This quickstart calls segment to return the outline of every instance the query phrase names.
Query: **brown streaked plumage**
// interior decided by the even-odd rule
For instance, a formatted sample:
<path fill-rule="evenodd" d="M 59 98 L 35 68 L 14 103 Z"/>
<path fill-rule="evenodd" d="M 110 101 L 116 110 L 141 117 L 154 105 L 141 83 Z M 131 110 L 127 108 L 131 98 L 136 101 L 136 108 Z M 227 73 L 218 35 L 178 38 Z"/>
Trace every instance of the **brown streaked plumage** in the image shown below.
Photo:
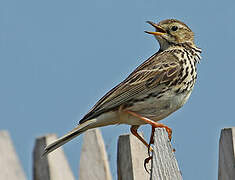
<path fill-rule="evenodd" d="M 197 76 L 196 65 L 199 62 L 201 50 L 194 45 L 194 35 L 190 28 L 186 24 L 174 19 L 168 19 L 156 24 L 150 21 L 146 22 L 155 27 L 156 31 L 154 32 L 145 31 L 146 33 L 153 34 L 160 44 L 160 50 L 135 69 L 126 79 L 115 87 L 102 97 L 86 115 L 79 121 L 79 125 L 70 132 L 45 148 L 44 154 L 47 154 L 64 144 L 85 131 L 92 128 L 116 124 L 127 124 L 131 125 L 131 132 L 148 147 L 148 143 L 138 135 L 137 130 L 140 125 L 145 124 L 150 124 L 154 127 L 162 127 L 166 128 L 171 138 L 171 129 L 162 124 L 158 123 L 158 121 L 166 117 L 184 105 L 191 93 Z"/>

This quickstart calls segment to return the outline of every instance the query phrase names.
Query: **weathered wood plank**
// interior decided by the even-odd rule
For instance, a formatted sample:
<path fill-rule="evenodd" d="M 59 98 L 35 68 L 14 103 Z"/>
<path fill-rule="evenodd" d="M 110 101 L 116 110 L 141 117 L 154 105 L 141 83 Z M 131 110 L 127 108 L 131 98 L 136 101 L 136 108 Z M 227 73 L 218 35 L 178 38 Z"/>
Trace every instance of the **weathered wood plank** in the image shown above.
<path fill-rule="evenodd" d="M 66 158 L 62 149 L 63 148 L 59 148 L 53 152 L 46 156 L 41 157 L 45 146 L 57 139 L 56 135 L 54 134 L 50 134 L 45 136 L 39 137 L 36 140 L 33 153 L 33 179 L 36 180 L 74 180 L 74 177 L 72 173 Z"/>
<path fill-rule="evenodd" d="M 128 135 L 123 135 L 119 136 L 118 143 L 117 167 L 118 175 L 118 180 L 145 180 L 149 179 L 150 175 L 145 171 L 144 166 L 144 161 L 148 156 L 147 149 L 136 137 L 131 134 L 126 134 Z"/>
<path fill-rule="evenodd" d="M 0 179 L 3 180 L 25 180 L 26 178 L 22 168 L 19 161 L 18 157 L 16 153 L 10 137 L 8 133 L 9 132 L 2 130 L 4 131 L 0 131 Z"/>
<path fill-rule="evenodd" d="M 221 130 L 221 132 L 219 144 L 219 163 L 218 176 L 218 180 L 230 180 L 235 179 L 235 138 L 235 127 L 231 127 L 233 128 L 226 128 Z"/>
<path fill-rule="evenodd" d="M 108 161 L 108 159 L 103 139 L 101 133 L 97 127 L 96 129 L 88 130 L 88 131 L 84 133 L 83 141 L 82 150 L 80 158 L 79 180 L 110 180 L 112 179 Z"/>
<path fill-rule="evenodd" d="M 152 163 L 151 176 L 150 180 L 182 180 L 181 172 L 180 171 L 174 154 L 173 149 L 169 141 L 167 131 L 163 128 L 156 128 L 154 136 L 153 154 Z"/>

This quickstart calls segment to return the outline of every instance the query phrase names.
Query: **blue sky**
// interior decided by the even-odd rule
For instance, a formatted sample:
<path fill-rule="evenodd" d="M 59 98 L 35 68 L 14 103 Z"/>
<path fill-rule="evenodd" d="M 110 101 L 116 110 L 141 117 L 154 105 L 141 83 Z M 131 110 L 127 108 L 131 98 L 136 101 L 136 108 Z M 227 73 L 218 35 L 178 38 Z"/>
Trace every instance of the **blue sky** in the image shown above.
<path fill-rule="evenodd" d="M 234 12 L 235 4 L 233 0 L 223 1 L 202 0 L 194 1 L 154 1 L 132 0 L 128 1 L 100 0 L 73 0 L 69 1 L 53 0 L 49 1 L 3 0 L 0 4 L 0 114 L 1 128 L 9 131 L 26 174 L 30 179 L 32 175 L 32 153 L 35 137 L 50 133 L 55 133 L 61 136 L 75 126 L 80 118 L 110 89 L 121 81 L 138 65 L 158 50 L 159 46 L 155 39 L 150 35 L 144 33 L 144 30 L 153 30 L 145 21 L 149 20 L 157 22 L 169 18 L 176 18 L 186 23 L 195 33 L 196 44 L 203 50 L 201 62 L 198 67 L 198 80 L 190 99 L 184 107 L 164 120 L 163 122 L 173 128 L 173 145 L 176 150 L 176 154 L 184 179 L 197 180 L 217 179 L 218 155 L 218 143 L 221 128 L 234 126 L 234 96 L 235 88 L 234 81 L 235 73 L 234 68 L 235 64 L 234 51 L 235 30 Z M 110 159 L 112 174 L 116 180 L 116 150 L 118 135 L 129 132 L 129 127 L 123 125 L 101 128 Z M 79 157 L 83 138 L 79 137 L 63 147 L 74 173 L 77 177 Z M 147 136 L 150 132 L 150 126 L 141 128 Z"/>

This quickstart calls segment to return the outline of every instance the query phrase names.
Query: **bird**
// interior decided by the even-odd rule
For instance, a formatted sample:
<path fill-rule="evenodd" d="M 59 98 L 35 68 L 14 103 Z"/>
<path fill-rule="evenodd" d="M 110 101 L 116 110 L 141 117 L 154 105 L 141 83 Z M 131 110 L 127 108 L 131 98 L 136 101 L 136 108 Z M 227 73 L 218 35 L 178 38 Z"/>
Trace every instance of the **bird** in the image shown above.
<path fill-rule="evenodd" d="M 201 49 L 195 45 L 193 31 L 184 23 L 175 19 L 168 19 L 155 23 L 151 21 L 147 21 L 156 31 L 146 31 L 144 32 L 154 36 L 160 45 L 159 50 L 141 64 L 124 80 L 105 94 L 91 109 L 79 122 L 79 124 L 72 130 L 57 140 L 56 140 L 44 148 L 43 156 L 48 154 L 89 129 L 111 125 L 124 124 L 131 125 L 130 130 L 147 148 L 149 145 L 138 133 L 138 128 L 142 125 L 150 124 L 153 129 L 157 127 L 165 128 L 168 133 L 169 138 L 171 139 L 172 129 L 163 124 L 159 123 L 159 121 L 165 118 L 183 106 L 189 98 L 197 78 L 197 65 L 200 61 L 201 57 Z"/>

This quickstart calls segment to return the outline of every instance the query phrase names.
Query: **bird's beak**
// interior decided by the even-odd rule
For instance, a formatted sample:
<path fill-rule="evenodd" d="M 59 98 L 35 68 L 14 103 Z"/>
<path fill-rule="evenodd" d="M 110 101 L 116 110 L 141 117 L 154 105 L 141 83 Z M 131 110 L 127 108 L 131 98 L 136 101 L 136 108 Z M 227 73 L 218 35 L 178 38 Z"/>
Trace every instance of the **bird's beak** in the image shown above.
<path fill-rule="evenodd" d="M 160 26 L 150 21 L 148 21 L 146 22 L 156 28 L 156 32 L 153 32 L 145 31 L 145 33 L 156 35 L 157 35 L 157 36 L 166 34 L 166 31 Z"/>

